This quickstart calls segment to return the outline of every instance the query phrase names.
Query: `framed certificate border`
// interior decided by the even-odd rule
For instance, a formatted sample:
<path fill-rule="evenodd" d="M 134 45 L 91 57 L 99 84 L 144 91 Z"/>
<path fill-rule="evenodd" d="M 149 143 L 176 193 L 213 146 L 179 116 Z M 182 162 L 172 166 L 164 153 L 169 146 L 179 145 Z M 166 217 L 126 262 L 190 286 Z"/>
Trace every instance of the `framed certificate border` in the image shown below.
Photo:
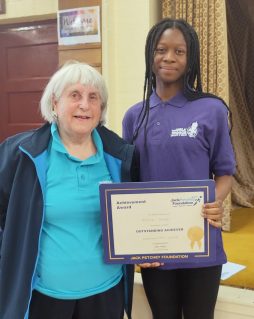
<path fill-rule="evenodd" d="M 116 183 L 100 184 L 100 195 L 102 218 L 102 234 L 104 249 L 104 259 L 106 263 L 115 263 L 120 264 L 131 263 L 135 264 L 140 263 L 157 261 L 171 263 L 199 263 L 212 261 L 215 259 L 216 247 L 216 229 L 208 223 L 206 219 L 201 218 L 203 237 L 202 239 L 203 247 L 202 251 L 193 251 L 193 247 L 198 235 L 197 231 L 194 229 L 195 236 L 190 237 L 192 242 L 189 248 L 184 251 L 173 251 L 162 249 L 162 251 L 157 247 L 156 252 L 146 250 L 137 252 L 135 247 L 139 245 L 132 244 L 128 253 L 120 246 L 126 246 L 134 232 L 140 232 L 140 227 L 123 238 L 121 232 L 125 234 L 124 230 L 128 229 L 129 225 L 135 225 L 135 215 L 132 208 L 132 203 L 138 202 L 142 203 L 143 197 L 149 198 L 170 195 L 173 209 L 181 209 L 181 213 L 187 214 L 191 206 L 195 206 L 201 197 L 201 202 L 197 208 L 200 216 L 202 205 L 207 202 L 213 202 L 215 198 L 215 184 L 213 180 L 201 180 L 199 181 L 184 181 L 162 182 Z M 116 229 L 115 215 L 120 213 L 122 207 L 125 215 L 125 222 L 120 225 L 120 237 Z M 115 197 L 120 198 L 117 202 L 125 205 L 119 206 L 115 206 L 113 202 Z M 184 226 L 180 228 L 178 223 L 178 228 L 172 228 L 175 230 L 183 230 Z M 169 230 L 170 225 L 166 228 L 157 231 Z M 183 226 L 185 223 L 185 218 L 183 218 Z M 153 231 L 150 226 L 148 231 Z M 145 223 L 144 228 L 148 226 Z"/>

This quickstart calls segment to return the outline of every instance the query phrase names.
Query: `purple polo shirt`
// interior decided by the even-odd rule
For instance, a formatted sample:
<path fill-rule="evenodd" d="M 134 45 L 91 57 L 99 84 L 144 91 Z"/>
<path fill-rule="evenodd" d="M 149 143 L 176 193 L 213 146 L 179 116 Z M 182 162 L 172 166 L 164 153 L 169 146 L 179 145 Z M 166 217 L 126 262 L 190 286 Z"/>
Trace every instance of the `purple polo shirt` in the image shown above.
<path fill-rule="evenodd" d="M 149 120 L 147 124 L 146 148 L 144 141 L 144 126 L 140 129 L 138 137 L 135 142 L 136 147 L 140 158 L 140 181 L 149 181 L 199 180 L 212 178 L 213 174 L 216 176 L 233 175 L 235 171 L 235 163 L 234 154 L 229 134 L 227 110 L 225 106 L 219 99 L 213 98 L 203 98 L 193 101 L 188 101 L 181 92 L 168 101 L 162 101 L 154 91 L 150 98 L 150 107 Z M 123 137 L 130 143 L 133 135 L 138 123 L 138 116 L 142 107 L 142 101 L 132 107 L 127 111 L 123 120 Z M 220 229 L 217 229 L 217 255 L 216 260 L 213 265 L 218 265 L 226 262 L 226 257 L 223 248 Z M 163 269 L 186 268 L 185 264 L 167 264 Z M 204 267 L 208 265 L 204 263 L 201 264 L 193 263 L 190 267 Z"/>

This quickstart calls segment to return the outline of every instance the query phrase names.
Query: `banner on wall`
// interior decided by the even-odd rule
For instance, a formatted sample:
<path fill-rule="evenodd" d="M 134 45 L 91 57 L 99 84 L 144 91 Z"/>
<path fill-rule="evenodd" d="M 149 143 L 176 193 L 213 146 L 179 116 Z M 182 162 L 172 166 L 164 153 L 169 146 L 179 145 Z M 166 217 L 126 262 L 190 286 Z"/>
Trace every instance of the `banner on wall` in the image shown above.
<path fill-rule="evenodd" d="M 101 42 L 100 27 L 100 6 L 94 6 L 92 7 L 88 7 L 76 8 L 65 10 L 59 10 L 57 15 L 58 33 L 58 41 L 59 45 L 67 45 L 84 44 Z"/>

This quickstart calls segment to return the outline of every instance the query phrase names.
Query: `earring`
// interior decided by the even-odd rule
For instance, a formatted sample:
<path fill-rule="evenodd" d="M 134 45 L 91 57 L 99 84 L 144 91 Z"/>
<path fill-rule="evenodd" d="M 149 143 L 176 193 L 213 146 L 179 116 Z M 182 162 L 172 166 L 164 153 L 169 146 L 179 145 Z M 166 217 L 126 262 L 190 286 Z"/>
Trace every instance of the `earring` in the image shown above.
<path fill-rule="evenodd" d="M 58 118 L 57 114 L 53 109 L 52 112 L 52 116 L 54 121 L 56 122 Z"/>

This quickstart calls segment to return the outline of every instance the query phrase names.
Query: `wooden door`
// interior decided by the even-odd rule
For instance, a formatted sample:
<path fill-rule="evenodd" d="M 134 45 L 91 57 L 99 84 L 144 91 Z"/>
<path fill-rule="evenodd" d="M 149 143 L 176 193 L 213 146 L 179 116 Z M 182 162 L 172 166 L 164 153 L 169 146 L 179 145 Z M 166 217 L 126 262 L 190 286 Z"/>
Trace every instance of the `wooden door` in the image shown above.
<path fill-rule="evenodd" d="M 39 109 L 39 103 L 42 92 L 49 78 L 56 70 L 58 66 L 57 33 L 57 24 L 55 19 L 50 21 L 40 22 L 11 26 L 0 26 L 0 141 L 11 135 L 40 126 L 43 122 Z"/>

